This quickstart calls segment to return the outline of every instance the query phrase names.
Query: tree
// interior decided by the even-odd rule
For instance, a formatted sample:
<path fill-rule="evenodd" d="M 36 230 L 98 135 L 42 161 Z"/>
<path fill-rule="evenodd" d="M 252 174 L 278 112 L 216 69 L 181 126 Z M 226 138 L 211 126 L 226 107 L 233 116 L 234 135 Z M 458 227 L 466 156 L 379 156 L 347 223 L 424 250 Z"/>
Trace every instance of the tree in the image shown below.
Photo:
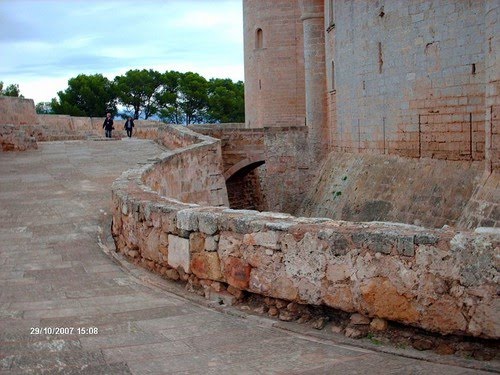
<path fill-rule="evenodd" d="M 207 111 L 208 119 L 211 122 L 221 123 L 236 122 L 245 122 L 244 103 L 244 85 L 242 81 L 239 81 L 235 83 L 229 79 L 211 79 L 208 83 L 208 107 Z"/>
<path fill-rule="evenodd" d="M 35 109 L 37 114 L 51 114 L 53 113 L 51 105 L 51 102 L 40 102 L 35 105 Z"/>
<path fill-rule="evenodd" d="M 179 96 L 178 94 L 179 107 L 182 111 L 185 118 L 185 124 L 200 123 L 206 119 L 206 111 L 208 102 L 207 87 L 207 83 L 206 79 L 197 73 L 188 72 L 181 75 L 179 82 Z"/>
<path fill-rule="evenodd" d="M 0 95 L 4 96 L 17 97 L 23 98 L 24 97 L 20 93 L 19 85 L 17 84 L 12 84 L 8 85 L 4 90 L 3 87 L 4 85 L 2 81 L 0 81 Z"/>
<path fill-rule="evenodd" d="M 81 74 L 74 78 L 71 78 L 68 82 L 68 88 L 64 91 L 58 91 L 59 100 L 52 99 L 51 103 L 51 107 L 54 113 L 59 114 L 65 114 L 75 116 L 104 117 L 107 112 L 116 113 L 115 94 L 114 84 L 101 74 L 89 75 Z"/>
<path fill-rule="evenodd" d="M 142 69 L 144 70 L 128 70 L 125 75 L 115 77 L 116 93 L 118 101 L 125 106 L 132 107 L 134 111 L 134 118 L 138 119 L 141 112 L 146 119 L 158 112 L 157 99 L 157 94 L 161 87 L 162 83 L 162 76 L 158 71 Z"/>
<path fill-rule="evenodd" d="M 168 71 L 162 74 L 161 79 L 162 84 L 160 89 L 156 94 L 156 99 L 158 107 L 158 115 L 164 122 L 179 124 L 184 122 L 184 117 L 180 108 L 180 104 L 178 99 L 179 95 L 179 88 L 181 75 L 183 74 L 176 71 Z"/>

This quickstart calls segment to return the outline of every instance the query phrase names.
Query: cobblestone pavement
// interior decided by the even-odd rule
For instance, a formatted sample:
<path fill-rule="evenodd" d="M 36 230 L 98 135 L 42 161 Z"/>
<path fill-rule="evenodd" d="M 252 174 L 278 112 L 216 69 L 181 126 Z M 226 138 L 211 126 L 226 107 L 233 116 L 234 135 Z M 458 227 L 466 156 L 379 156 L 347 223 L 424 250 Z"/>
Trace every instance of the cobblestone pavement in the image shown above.
<path fill-rule="evenodd" d="M 0 374 L 44 373 L 107 374 L 350 374 L 466 374 L 481 372 L 455 366 L 426 362 L 301 336 L 261 324 L 258 319 L 246 319 L 217 312 L 178 296 L 143 284 L 104 254 L 97 242 L 99 224 L 110 207 L 110 187 L 113 180 L 123 171 L 158 154 L 161 150 L 152 142 L 133 139 L 120 141 L 80 141 L 41 143 L 38 150 L 21 153 L 0 153 Z"/>

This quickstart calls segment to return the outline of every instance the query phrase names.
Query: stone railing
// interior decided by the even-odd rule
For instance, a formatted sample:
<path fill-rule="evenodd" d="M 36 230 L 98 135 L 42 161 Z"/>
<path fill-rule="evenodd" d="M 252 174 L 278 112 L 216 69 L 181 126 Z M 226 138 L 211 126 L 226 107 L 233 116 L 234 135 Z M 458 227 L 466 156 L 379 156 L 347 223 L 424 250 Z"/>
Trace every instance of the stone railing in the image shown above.
<path fill-rule="evenodd" d="M 251 211 L 237 211 L 222 207 L 197 205 L 210 197 L 212 171 L 205 169 L 221 156 L 215 150 L 217 142 L 207 137 L 185 133 L 189 130 L 176 127 L 164 127 L 162 139 L 181 139 L 175 150 L 160 155 L 159 159 L 137 169 L 127 171 L 113 183 L 113 233 L 118 251 L 155 271 L 173 279 L 182 278 L 207 289 L 237 294 L 245 291 L 304 304 L 321 305 L 398 322 L 445 334 L 453 333 L 488 338 L 498 338 L 500 333 L 498 286 L 498 263 L 500 238 L 497 231 L 458 232 L 449 228 L 427 230 L 416 226 L 378 222 L 358 223 L 309 218 L 298 218 L 287 214 Z"/>
<path fill-rule="evenodd" d="M 169 153 L 164 154 L 158 162 L 144 170 L 141 177 L 145 184 L 150 187 L 161 195 L 175 198 L 183 202 L 199 202 L 200 204 L 218 206 L 228 205 L 227 191 L 223 175 L 221 149 L 219 140 L 195 133 L 180 126 L 166 125 L 156 128 L 157 141 L 173 151 Z"/>

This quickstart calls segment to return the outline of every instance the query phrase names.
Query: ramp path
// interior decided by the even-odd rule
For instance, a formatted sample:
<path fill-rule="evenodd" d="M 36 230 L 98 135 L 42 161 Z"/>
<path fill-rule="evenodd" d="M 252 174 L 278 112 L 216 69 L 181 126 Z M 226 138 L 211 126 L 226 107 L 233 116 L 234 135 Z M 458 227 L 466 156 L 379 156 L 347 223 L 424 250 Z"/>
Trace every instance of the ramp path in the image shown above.
<path fill-rule="evenodd" d="M 140 283 L 130 272 L 126 272 L 100 249 L 97 239 L 103 217 L 109 214 L 111 184 L 122 172 L 157 155 L 162 150 L 152 141 L 134 139 L 118 141 L 69 141 L 40 143 L 38 150 L 21 153 L 0 153 L 0 374 L 48 373 L 81 374 L 333 374 L 466 374 L 483 372 L 454 366 L 421 361 L 301 336 L 261 324 L 258 319 L 246 319 L 221 313 L 171 293 Z"/>

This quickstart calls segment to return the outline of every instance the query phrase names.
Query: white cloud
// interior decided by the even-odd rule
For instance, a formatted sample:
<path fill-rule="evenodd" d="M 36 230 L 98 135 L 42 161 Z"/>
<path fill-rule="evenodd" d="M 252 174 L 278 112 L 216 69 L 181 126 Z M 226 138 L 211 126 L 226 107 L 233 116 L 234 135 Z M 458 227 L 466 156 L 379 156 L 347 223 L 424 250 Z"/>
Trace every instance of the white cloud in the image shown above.
<path fill-rule="evenodd" d="M 243 64 L 242 7 L 241 0 L 159 0 L 138 2 L 134 1 L 56 0 L 0 0 L 0 80 L 7 84 L 18 83 L 22 94 L 37 101 L 47 101 L 56 96 L 57 92 L 66 88 L 68 79 L 80 74 L 91 74 L 100 73 L 111 79 L 131 69 L 145 69 L 189 71 L 196 72 L 208 78 L 216 77 L 243 80 Z"/>

